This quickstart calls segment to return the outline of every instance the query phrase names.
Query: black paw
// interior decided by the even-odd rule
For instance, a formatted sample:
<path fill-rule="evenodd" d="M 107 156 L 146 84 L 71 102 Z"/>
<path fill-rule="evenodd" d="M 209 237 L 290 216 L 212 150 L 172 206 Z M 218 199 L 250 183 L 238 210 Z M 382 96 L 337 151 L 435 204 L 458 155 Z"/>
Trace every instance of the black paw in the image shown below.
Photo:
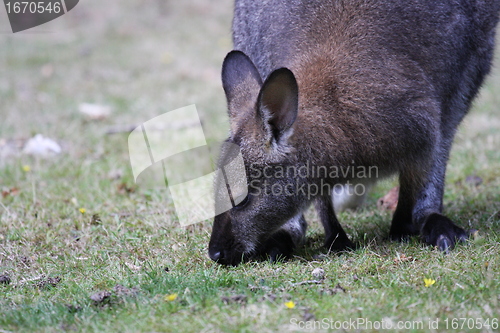
<path fill-rule="evenodd" d="M 468 233 L 463 229 L 455 225 L 449 218 L 437 213 L 433 213 L 427 217 L 422 232 L 422 236 L 425 243 L 438 247 L 438 249 L 446 253 L 453 249 L 458 242 L 465 242 L 468 237 Z"/>
<path fill-rule="evenodd" d="M 291 258 L 292 255 L 295 248 L 295 245 L 291 237 L 287 232 L 283 231 L 278 231 L 269 238 L 263 245 L 263 249 L 260 254 L 268 258 L 272 262 L 282 261 Z"/>
<path fill-rule="evenodd" d="M 348 239 L 347 236 L 343 235 L 339 234 L 333 235 L 326 239 L 324 246 L 328 251 L 338 251 L 336 252 L 352 250 L 356 248 L 355 244 Z"/>
<path fill-rule="evenodd" d="M 395 223 L 393 222 L 391 226 L 390 234 L 390 239 L 394 241 L 407 241 L 413 236 L 418 235 L 418 233 L 415 227 L 411 224 L 403 224 Z"/>

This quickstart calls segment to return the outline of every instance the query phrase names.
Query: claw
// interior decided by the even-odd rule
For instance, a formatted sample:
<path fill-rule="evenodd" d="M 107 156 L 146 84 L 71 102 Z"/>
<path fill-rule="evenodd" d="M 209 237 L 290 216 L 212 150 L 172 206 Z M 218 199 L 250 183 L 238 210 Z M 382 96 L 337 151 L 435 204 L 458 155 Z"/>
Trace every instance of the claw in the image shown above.
<path fill-rule="evenodd" d="M 479 230 L 475 229 L 472 229 L 467 232 L 468 236 L 468 238 L 472 238 L 475 239 L 477 238 L 479 234 Z"/>
<path fill-rule="evenodd" d="M 444 254 L 448 254 L 451 249 L 453 248 L 451 240 L 446 236 L 444 235 L 440 235 L 436 242 L 436 245 L 440 251 L 441 250 Z"/>
<path fill-rule="evenodd" d="M 467 234 L 463 234 L 459 235 L 458 240 L 458 241 L 462 243 L 466 243 L 467 239 L 472 235 L 474 234 L 470 232 L 472 231 L 468 231 Z"/>
<path fill-rule="evenodd" d="M 468 237 L 468 233 L 464 230 L 456 225 L 447 217 L 437 213 L 434 213 L 428 216 L 423 228 L 422 233 L 423 238 L 426 243 L 437 246 L 439 250 L 443 251 L 446 254 L 455 247 L 455 244 L 459 242 L 465 242 Z"/>

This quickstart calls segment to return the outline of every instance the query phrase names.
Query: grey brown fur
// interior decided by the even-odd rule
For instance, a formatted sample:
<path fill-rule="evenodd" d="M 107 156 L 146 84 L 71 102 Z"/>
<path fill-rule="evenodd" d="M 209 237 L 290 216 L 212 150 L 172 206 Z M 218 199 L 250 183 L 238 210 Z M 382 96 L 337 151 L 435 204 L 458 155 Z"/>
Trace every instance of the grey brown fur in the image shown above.
<path fill-rule="evenodd" d="M 281 166 L 377 166 L 380 177 L 399 173 L 400 187 L 399 201 L 391 226 L 391 237 L 399 240 L 419 233 L 425 242 L 448 252 L 459 241 L 466 239 L 467 233 L 442 214 L 445 170 L 454 134 L 490 68 L 500 4 L 499 0 L 273 0 L 236 0 L 233 27 L 234 51 L 228 54 L 223 64 L 222 79 L 228 102 L 231 132 L 228 141 L 240 145 L 247 170 L 250 195 L 242 204 L 215 218 L 209 249 L 210 258 L 223 264 L 235 264 L 259 254 L 289 256 L 303 238 L 307 226 L 302 214 L 313 201 L 325 229 L 327 248 L 339 250 L 353 247 L 335 216 L 330 193 L 309 197 L 298 191 L 290 195 L 259 192 L 265 181 L 285 188 L 289 183 L 312 184 L 333 184 L 356 180 L 349 176 L 332 178 L 296 177 L 290 172 L 284 177 L 263 177 L 252 170 Z"/>

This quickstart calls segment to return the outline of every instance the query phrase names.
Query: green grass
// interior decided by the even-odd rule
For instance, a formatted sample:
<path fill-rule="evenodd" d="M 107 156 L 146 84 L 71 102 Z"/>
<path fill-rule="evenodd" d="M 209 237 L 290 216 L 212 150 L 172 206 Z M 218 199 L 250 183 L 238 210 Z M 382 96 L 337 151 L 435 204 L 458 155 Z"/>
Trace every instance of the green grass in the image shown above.
<path fill-rule="evenodd" d="M 68 15 L 30 32 L 0 35 L 0 149 L 7 144 L 16 148 L 37 132 L 56 140 L 64 147 L 62 155 L 42 160 L 20 154 L 5 156 L 0 153 L 0 223 L 0 274 L 9 274 L 12 283 L 0 285 L 0 332 L 62 331 L 129 332 L 230 332 L 301 331 L 295 323 L 313 325 L 327 332 L 331 321 L 356 321 L 365 318 L 376 325 L 382 320 L 415 322 L 412 329 L 398 331 L 419 331 L 420 322 L 428 329 L 430 321 L 440 320 L 436 331 L 452 330 L 453 318 L 500 319 L 500 93 L 500 61 L 458 133 L 448 168 L 444 212 L 463 227 L 478 229 L 480 235 L 446 256 L 414 239 L 406 244 L 387 241 L 391 213 L 378 211 L 375 201 L 395 184 L 389 179 L 375 188 L 363 210 L 342 213 L 339 217 L 349 235 L 362 245 L 358 250 L 340 255 L 324 255 L 321 247 L 323 232 L 315 214 L 309 211 L 308 243 L 287 263 L 252 262 L 233 268 L 220 267 L 209 260 L 206 253 L 211 226 L 209 221 L 181 228 L 168 192 L 135 187 L 128 160 L 127 133 L 110 135 L 105 132 L 112 127 L 139 124 L 169 110 L 195 103 L 202 117 L 204 129 L 210 140 L 221 140 L 226 136 L 225 101 L 219 78 L 221 61 L 230 48 L 231 1 L 194 0 L 183 2 L 84 1 Z M 106 104 L 114 109 L 111 118 L 101 121 L 87 121 L 78 111 L 79 103 Z M 319 284 L 299 284 L 314 279 L 311 271 L 319 266 L 325 270 L 325 279 Z M 100 291 L 110 291 L 110 297 L 97 303 L 89 297 Z M 468 175 L 478 175 L 483 181 L 477 186 L 464 181 Z M 434 278 L 435 284 L 425 288 L 424 278 Z M 60 282 L 52 286 L 46 279 L 60 277 Z M 115 285 L 122 285 L 129 291 L 114 291 Z M 165 300 L 166 295 L 178 294 L 174 301 Z M 293 301 L 296 307 L 286 308 L 287 301 Z M 475 331 L 499 331 L 484 327 Z"/>

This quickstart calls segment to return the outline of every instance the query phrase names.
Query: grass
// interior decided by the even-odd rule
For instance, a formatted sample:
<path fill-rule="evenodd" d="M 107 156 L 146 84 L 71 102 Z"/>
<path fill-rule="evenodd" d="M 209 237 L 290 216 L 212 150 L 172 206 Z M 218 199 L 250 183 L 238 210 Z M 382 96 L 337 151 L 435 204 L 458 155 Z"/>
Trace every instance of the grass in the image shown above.
<path fill-rule="evenodd" d="M 221 61 L 230 48 L 231 1 L 195 0 L 181 2 L 87 1 L 80 3 L 69 15 L 26 33 L 0 35 L 0 190 L 0 274 L 9 274 L 11 284 L 0 284 L 0 332 L 64 331 L 127 332 L 216 332 L 297 331 L 314 328 L 335 330 L 337 322 L 368 320 L 376 332 L 381 321 L 409 325 L 396 331 L 421 331 L 421 324 L 436 331 L 468 329 L 472 322 L 452 321 L 459 317 L 474 321 L 475 331 L 498 331 L 492 324 L 500 319 L 500 149 L 500 69 L 497 65 L 457 136 L 448 169 L 444 212 L 463 227 L 479 229 L 479 236 L 445 256 L 415 239 L 406 244 L 387 241 L 391 213 L 377 210 L 375 201 L 395 184 L 389 179 L 375 188 L 363 210 L 339 214 L 348 234 L 362 245 L 358 250 L 340 255 L 324 255 L 320 247 L 323 233 L 316 216 L 309 212 L 308 243 L 287 263 L 252 262 L 233 268 L 220 267 L 209 260 L 206 254 L 211 225 L 209 221 L 180 228 L 169 193 L 135 186 L 128 163 L 127 134 L 105 134 L 109 128 L 141 123 L 167 111 L 196 102 L 209 140 L 222 140 L 227 132 L 224 97 L 219 78 Z M 47 159 L 32 158 L 17 151 L 24 141 L 38 133 L 59 141 L 63 154 Z M 110 119 L 89 122 L 78 111 L 79 103 L 97 103 L 114 109 Z M 299 282 L 314 280 L 312 271 L 320 266 L 326 273 L 321 284 Z M 476 318 L 489 319 L 490 328 L 476 326 Z M 480 176 L 481 185 L 466 180 L 466 176 Z M 108 290 L 110 296 L 99 299 L 95 293 Z M 424 286 L 424 277 L 436 280 L 432 286 Z M 14 155 L 5 153 L 7 145 L 13 149 Z"/>

